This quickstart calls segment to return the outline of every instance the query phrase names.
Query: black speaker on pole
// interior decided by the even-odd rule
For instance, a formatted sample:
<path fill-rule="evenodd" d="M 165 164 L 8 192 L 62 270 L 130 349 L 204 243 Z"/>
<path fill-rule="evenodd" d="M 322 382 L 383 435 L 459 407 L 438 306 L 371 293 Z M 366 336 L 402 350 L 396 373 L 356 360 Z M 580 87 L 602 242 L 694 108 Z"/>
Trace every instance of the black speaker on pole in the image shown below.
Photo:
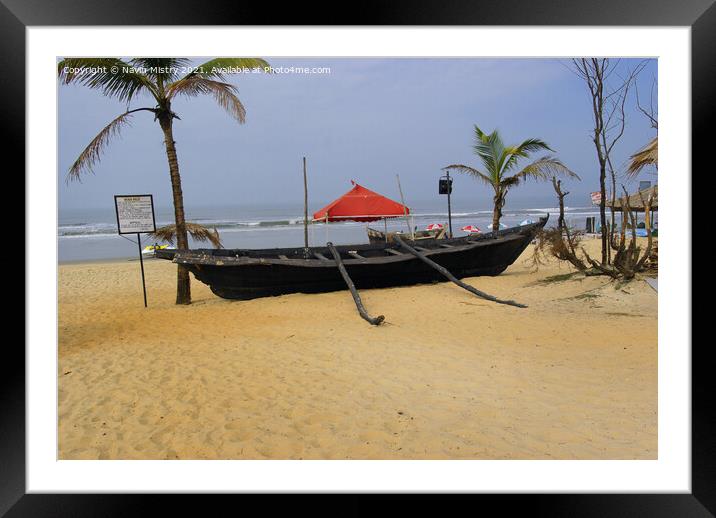
<path fill-rule="evenodd" d="M 451 207 L 450 196 L 452 192 L 452 179 L 448 171 L 445 176 L 439 178 L 439 194 L 443 195 L 447 195 L 448 209 L 449 238 L 453 238 L 452 228 L 451 211 Z"/>

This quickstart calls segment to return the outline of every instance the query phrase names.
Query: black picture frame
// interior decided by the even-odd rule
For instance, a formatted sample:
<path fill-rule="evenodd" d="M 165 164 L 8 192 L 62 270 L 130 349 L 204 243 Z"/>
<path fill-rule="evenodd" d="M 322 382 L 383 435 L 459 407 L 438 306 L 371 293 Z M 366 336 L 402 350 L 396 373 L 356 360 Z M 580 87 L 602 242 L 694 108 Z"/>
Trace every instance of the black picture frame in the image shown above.
<path fill-rule="evenodd" d="M 280 8 L 269 2 L 212 1 L 199 4 L 190 0 L 54 0 L 0 0 L 0 70 L 13 72 L 11 81 L 6 73 L 0 75 L 0 101 L 3 105 L 2 140 L 7 149 L 25 149 L 25 30 L 27 26 L 140 25 L 453 25 L 691 26 L 692 58 L 692 169 L 707 173 L 713 166 L 707 141 L 716 110 L 716 7 L 713 0 L 637 0 L 629 2 L 614 0 L 572 0 L 568 2 L 509 0 L 486 2 L 467 0 L 440 1 L 436 0 L 364 1 L 360 5 L 313 2 L 282 3 Z M 710 339 L 692 346 L 692 491 L 688 494 L 533 495 L 479 496 L 497 502 L 502 514 L 518 508 L 529 509 L 530 514 L 556 516 L 713 516 L 716 511 L 716 421 L 711 401 L 712 365 L 707 358 Z M 142 515 L 149 511 L 142 495 L 53 495 L 25 494 L 25 357 L 22 349 L 6 347 L 0 399 L 3 408 L 0 417 L 0 516 L 79 516 Z M 370 499 L 354 496 L 340 514 L 370 512 L 374 507 Z M 164 515 L 187 504 L 182 496 L 161 497 Z M 24 154 L 18 153 L 20 167 L 24 167 Z M 400 511 L 409 511 L 412 504 L 405 503 Z M 48 295 L 55 292 L 48 286 Z"/>

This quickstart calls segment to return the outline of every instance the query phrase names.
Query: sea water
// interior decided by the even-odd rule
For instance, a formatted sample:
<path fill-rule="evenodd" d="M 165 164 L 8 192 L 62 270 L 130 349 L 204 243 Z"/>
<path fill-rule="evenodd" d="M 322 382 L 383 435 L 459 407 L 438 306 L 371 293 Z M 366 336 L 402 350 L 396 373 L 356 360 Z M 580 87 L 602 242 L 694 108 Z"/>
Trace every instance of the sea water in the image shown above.
<path fill-rule="evenodd" d="M 303 205 L 282 204 L 278 205 L 208 207 L 186 207 L 187 220 L 217 230 L 224 247 L 252 249 L 294 247 L 300 247 L 304 245 Z M 106 209 L 64 209 L 58 213 L 58 262 L 67 262 L 138 258 L 136 235 L 120 236 L 117 232 L 117 223 L 113 206 Z M 363 222 L 309 223 L 309 246 L 323 246 L 328 240 L 337 245 L 368 243 L 367 226 L 384 232 L 385 226 L 383 220 L 367 223 Z M 388 231 L 408 231 L 410 227 L 422 230 L 432 223 L 449 224 L 445 196 L 437 200 L 410 203 L 411 211 L 407 222 L 403 217 L 386 220 Z M 456 201 L 452 205 L 452 230 L 456 237 L 466 235 L 460 228 L 472 224 L 487 233 L 492 220 L 492 210 L 488 208 L 475 209 L 472 203 Z M 557 207 L 527 207 L 505 207 L 501 221 L 510 228 L 526 220 L 535 220 L 549 214 L 548 226 L 555 226 L 559 213 Z M 587 216 L 599 216 L 598 206 L 565 207 L 565 215 L 568 225 L 584 230 Z M 155 208 L 156 227 L 173 223 L 173 210 L 169 208 Z M 143 233 L 141 247 L 154 244 L 155 240 Z M 190 248 L 211 248 L 210 243 L 197 243 L 190 240 Z M 308 209 L 317 211 L 323 204 Z"/>

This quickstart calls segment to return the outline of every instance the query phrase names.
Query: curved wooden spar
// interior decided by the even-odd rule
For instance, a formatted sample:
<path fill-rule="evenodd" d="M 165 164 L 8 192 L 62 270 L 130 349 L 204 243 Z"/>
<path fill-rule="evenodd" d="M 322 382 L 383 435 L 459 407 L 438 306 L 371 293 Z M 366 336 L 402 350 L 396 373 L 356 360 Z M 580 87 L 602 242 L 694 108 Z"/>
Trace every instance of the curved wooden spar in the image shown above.
<path fill-rule="evenodd" d="M 526 305 L 510 300 L 502 300 L 481 291 L 461 281 L 446 269 L 419 252 L 402 241 L 400 237 L 396 235 L 394 239 L 401 247 L 421 260 L 428 265 L 435 269 L 451 281 L 459 286 L 484 299 L 498 303 L 522 308 L 526 308 Z"/>
<path fill-rule="evenodd" d="M 353 298 L 361 317 L 373 325 L 380 325 L 384 320 L 385 318 L 382 314 L 374 318 L 368 314 L 354 285 L 343 264 L 339 254 L 332 242 L 328 242 L 327 247 L 331 253 L 342 276 L 353 297 Z"/>

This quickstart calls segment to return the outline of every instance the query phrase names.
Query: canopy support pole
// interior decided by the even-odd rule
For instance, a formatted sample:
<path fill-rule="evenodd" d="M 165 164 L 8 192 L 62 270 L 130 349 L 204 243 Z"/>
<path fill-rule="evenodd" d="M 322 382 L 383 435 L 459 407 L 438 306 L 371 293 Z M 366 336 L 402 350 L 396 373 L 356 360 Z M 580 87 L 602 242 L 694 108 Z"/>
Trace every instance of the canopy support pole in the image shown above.
<path fill-rule="evenodd" d="M 369 315 L 366 310 L 357 291 L 353 282 L 347 272 L 338 252 L 332 242 L 328 242 L 327 246 L 330 251 L 343 278 L 352 295 L 361 317 L 373 325 L 380 325 L 384 320 L 385 316 L 381 315 L 374 318 Z"/>
<path fill-rule="evenodd" d="M 498 303 L 522 308 L 526 308 L 526 305 L 510 300 L 502 300 L 481 291 L 461 281 L 445 268 L 436 263 L 427 257 L 405 243 L 400 237 L 396 235 L 395 240 L 401 247 L 427 264 L 436 270 L 448 279 L 457 285 L 476 295 L 481 298 Z"/>

